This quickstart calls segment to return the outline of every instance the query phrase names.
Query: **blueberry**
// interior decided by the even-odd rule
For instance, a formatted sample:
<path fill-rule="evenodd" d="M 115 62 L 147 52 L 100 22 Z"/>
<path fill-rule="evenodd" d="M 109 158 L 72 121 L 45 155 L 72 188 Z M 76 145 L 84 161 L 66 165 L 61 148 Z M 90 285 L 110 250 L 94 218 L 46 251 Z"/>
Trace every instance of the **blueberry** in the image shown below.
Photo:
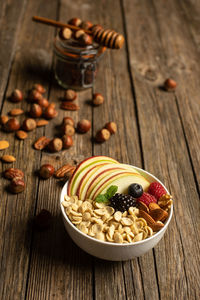
<path fill-rule="evenodd" d="M 136 183 L 134 183 L 130 185 L 128 189 L 128 193 L 135 198 L 137 198 L 141 196 L 142 196 L 143 192 L 143 189 L 141 185 Z"/>

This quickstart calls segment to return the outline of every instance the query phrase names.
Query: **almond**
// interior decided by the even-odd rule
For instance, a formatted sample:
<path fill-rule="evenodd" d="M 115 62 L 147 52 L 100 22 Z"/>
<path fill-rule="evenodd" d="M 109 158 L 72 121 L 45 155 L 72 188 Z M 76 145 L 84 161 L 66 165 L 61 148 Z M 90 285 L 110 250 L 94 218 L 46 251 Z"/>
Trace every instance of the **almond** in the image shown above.
<path fill-rule="evenodd" d="M 141 201 L 138 201 L 137 207 L 141 210 L 145 211 L 145 212 L 149 213 L 149 209 L 147 205 Z"/>
<path fill-rule="evenodd" d="M 155 209 L 159 209 L 160 207 L 157 203 L 153 202 L 152 201 L 149 205 L 149 210 L 151 211 Z"/>
<path fill-rule="evenodd" d="M 1 140 L 0 143 L 0 150 L 3 150 L 9 147 L 9 143 L 7 141 L 3 140 Z"/>
<path fill-rule="evenodd" d="M 37 127 L 39 127 L 46 126 L 49 122 L 47 120 L 41 119 L 43 120 L 39 120 L 35 123 L 37 123 Z"/>
<path fill-rule="evenodd" d="M 28 136 L 28 134 L 24 131 L 22 130 L 18 130 L 16 133 L 16 137 L 21 140 L 23 140 L 27 138 Z"/>
<path fill-rule="evenodd" d="M 62 102 L 61 106 L 59 107 L 62 109 L 72 111 L 76 111 L 80 109 L 80 108 L 77 104 L 69 102 Z"/>
<path fill-rule="evenodd" d="M 1 159 L 2 161 L 7 163 L 11 163 L 16 161 L 15 157 L 11 155 L 3 155 Z"/>
<path fill-rule="evenodd" d="M 9 112 L 10 117 L 11 116 L 17 116 L 22 114 L 25 112 L 21 109 L 19 108 L 15 108 L 13 109 Z"/>
<path fill-rule="evenodd" d="M 168 213 L 164 210 L 160 208 L 155 209 L 151 210 L 149 214 L 150 214 L 150 215 L 156 222 L 158 221 L 162 221 L 160 220 L 164 221 L 168 216 Z"/>
<path fill-rule="evenodd" d="M 149 214 L 142 210 L 139 210 L 139 217 L 144 218 L 146 221 L 148 226 L 151 227 L 154 232 L 155 232 L 159 231 L 163 226 L 164 228 L 164 224 L 160 222 L 155 222 L 155 221 Z"/>

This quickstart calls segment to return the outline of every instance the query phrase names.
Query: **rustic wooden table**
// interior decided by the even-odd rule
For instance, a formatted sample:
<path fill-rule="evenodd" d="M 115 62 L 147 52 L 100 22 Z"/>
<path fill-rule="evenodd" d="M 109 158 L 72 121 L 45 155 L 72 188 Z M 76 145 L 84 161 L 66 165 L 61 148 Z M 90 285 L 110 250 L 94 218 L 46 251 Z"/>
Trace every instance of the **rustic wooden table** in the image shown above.
<path fill-rule="evenodd" d="M 13 166 L 25 171 L 26 191 L 15 196 L 7 192 L 8 181 L 2 178 L 0 182 L 1 191 L 0 212 L 0 253 L 1 257 L 0 278 L 0 298 L 4 300 L 13 299 L 141 299 L 155 300 L 160 299 L 199 299 L 200 293 L 200 234 L 199 172 L 200 126 L 200 66 L 199 62 L 200 54 L 200 2 L 191 0 L 159 0 L 114 0 L 106 1 L 78 0 L 74 1 L 58 0 L 47 1 L 43 0 L 1 0 L 0 5 L 0 91 L 1 115 L 6 115 L 13 107 L 20 107 L 27 111 L 30 105 L 25 101 L 19 104 L 14 104 L 8 101 L 8 97 L 16 87 L 26 92 L 36 82 L 40 82 L 47 88 L 49 101 L 56 103 L 60 114 L 46 128 L 42 127 L 30 133 L 25 141 L 20 141 L 14 138 L 14 134 L 7 134 L 0 130 L 0 137 L 9 141 L 10 147 L 0 153 L 12 154 L 17 158 Z M 154 174 L 164 182 L 174 196 L 174 216 L 164 237 L 156 247 L 142 257 L 125 262 L 108 262 L 99 260 L 85 253 L 76 246 L 65 232 L 60 213 L 59 199 L 62 183 L 53 178 L 47 181 L 39 180 L 35 173 L 43 163 L 49 162 L 57 168 L 66 162 L 102 154 L 143 168 Z M 102 60 L 97 80 L 94 89 L 79 93 L 80 111 L 69 113 L 76 121 L 83 118 L 92 120 L 92 131 L 84 135 L 75 135 L 73 147 L 56 155 L 34 150 L 32 146 L 33 142 L 42 135 L 52 137 L 56 126 L 60 124 L 62 117 L 69 114 L 59 109 L 59 99 L 64 91 L 54 81 L 52 71 L 53 56 L 52 43 L 55 33 L 54 28 L 40 24 L 32 23 L 31 18 L 34 14 L 64 21 L 74 16 L 115 29 L 124 34 L 126 39 L 123 49 L 116 51 L 108 51 Z M 107 142 L 100 145 L 91 142 L 91 138 L 100 127 L 109 120 L 117 121 L 119 131 Z M 42 208 L 48 209 L 53 215 L 53 225 L 47 230 L 42 232 L 34 231 L 31 220 Z M 87 104 L 93 91 L 103 93 L 106 99 L 105 103 L 96 109 Z M 167 77 L 172 77 L 179 83 L 175 93 L 164 92 L 159 87 Z M 1 172 L 11 165 L 1 163 Z"/>

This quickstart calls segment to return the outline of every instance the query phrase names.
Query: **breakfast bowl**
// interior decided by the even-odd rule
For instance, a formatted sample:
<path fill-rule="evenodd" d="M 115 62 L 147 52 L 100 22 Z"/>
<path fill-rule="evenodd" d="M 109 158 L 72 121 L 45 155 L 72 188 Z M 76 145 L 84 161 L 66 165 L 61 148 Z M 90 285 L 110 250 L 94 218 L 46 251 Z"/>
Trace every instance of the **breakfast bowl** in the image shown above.
<path fill-rule="evenodd" d="M 148 251 L 152 249 L 160 241 L 164 234 L 171 220 L 173 213 L 173 203 L 170 207 L 168 211 L 168 215 L 167 219 L 163 222 L 164 225 L 158 232 L 154 232 L 153 235 L 142 240 L 130 243 L 117 243 L 96 239 L 96 238 L 86 234 L 77 228 L 72 222 L 69 218 L 62 203 L 65 201 L 65 197 L 69 192 L 69 182 L 66 182 L 61 192 L 60 199 L 60 204 L 63 221 L 67 232 L 77 246 L 78 246 L 83 250 L 91 255 L 92 255 L 101 259 L 113 261 L 124 261 L 129 260 L 135 257 L 138 257 L 144 254 Z M 165 190 L 168 195 L 170 194 L 167 189 L 164 185 L 160 180 L 150 173 L 140 168 L 130 165 L 126 165 L 135 170 L 151 183 L 156 182 L 160 184 Z"/>

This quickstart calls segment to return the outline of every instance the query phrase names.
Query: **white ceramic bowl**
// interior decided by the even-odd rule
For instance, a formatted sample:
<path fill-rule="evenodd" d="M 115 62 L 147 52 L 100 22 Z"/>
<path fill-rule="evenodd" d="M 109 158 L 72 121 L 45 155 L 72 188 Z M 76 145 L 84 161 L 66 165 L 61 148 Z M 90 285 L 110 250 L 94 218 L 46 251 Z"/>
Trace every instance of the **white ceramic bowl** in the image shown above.
<path fill-rule="evenodd" d="M 106 242 L 98 240 L 83 233 L 72 224 L 65 213 L 63 205 L 61 204 L 64 199 L 64 197 L 67 193 L 67 182 L 63 187 L 60 198 L 60 203 L 61 209 L 64 225 L 68 233 L 74 242 L 82 249 L 88 253 L 99 258 L 112 261 L 123 261 L 131 259 L 142 255 L 151 249 L 160 241 L 164 234 L 169 224 L 172 217 L 173 211 L 173 204 L 171 207 L 168 219 L 166 220 L 163 228 L 153 236 L 141 241 L 133 243 L 127 244 L 118 244 L 110 242 Z M 151 182 L 157 181 L 166 189 L 167 193 L 169 193 L 167 189 L 156 177 L 144 170 L 137 167 L 133 167 L 136 169 L 146 178 Z"/>

